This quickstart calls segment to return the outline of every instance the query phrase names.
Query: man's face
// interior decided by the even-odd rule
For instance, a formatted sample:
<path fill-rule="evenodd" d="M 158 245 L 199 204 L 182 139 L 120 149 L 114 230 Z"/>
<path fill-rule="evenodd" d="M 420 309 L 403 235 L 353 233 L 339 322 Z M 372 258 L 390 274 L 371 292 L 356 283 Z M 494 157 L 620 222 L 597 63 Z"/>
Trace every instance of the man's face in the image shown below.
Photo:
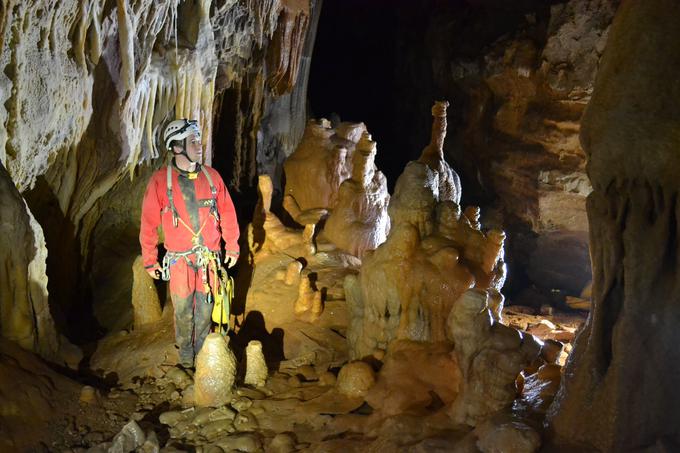
<path fill-rule="evenodd" d="M 202 147 L 201 140 L 200 136 L 196 136 L 194 133 L 186 137 L 186 151 L 191 161 L 199 163 L 202 162 Z"/>

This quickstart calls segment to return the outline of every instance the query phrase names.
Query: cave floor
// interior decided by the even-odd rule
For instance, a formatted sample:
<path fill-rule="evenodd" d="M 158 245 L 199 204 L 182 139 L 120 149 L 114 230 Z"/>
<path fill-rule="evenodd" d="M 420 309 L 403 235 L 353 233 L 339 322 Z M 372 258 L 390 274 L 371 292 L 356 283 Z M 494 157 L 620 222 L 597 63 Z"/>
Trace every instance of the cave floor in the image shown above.
<path fill-rule="evenodd" d="M 193 371 L 177 367 L 172 340 L 171 323 L 165 322 L 154 328 L 118 333 L 104 339 L 90 362 L 93 371 L 86 376 L 51 369 L 35 358 L 29 359 L 17 348 L 5 354 L 21 356 L 18 361 L 27 373 L 18 387 L 31 395 L 36 388 L 43 398 L 33 397 L 28 402 L 35 408 L 42 399 L 48 400 L 43 419 L 31 424 L 31 430 L 10 426 L 14 447 L 30 446 L 27 451 L 96 452 L 133 442 L 142 445 L 137 451 L 325 451 L 453 451 L 476 451 L 470 429 L 453 429 L 441 408 L 434 407 L 431 411 L 378 419 L 362 398 L 350 398 L 339 393 L 335 384 L 340 365 L 330 360 L 312 365 L 304 361 L 284 360 L 273 366 L 265 386 L 260 388 L 241 386 L 236 388 L 230 405 L 216 409 L 194 407 L 192 403 Z M 529 307 L 509 306 L 504 309 L 502 322 L 544 339 L 554 339 L 566 344 L 558 363 L 564 364 L 576 331 L 586 316 L 581 312 L 536 315 Z M 540 420 L 549 401 L 522 404 L 518 398 L 517 410 L 534 412 L 533 417 Z M 117 368 L 117 373 L 105 372 Z"/>

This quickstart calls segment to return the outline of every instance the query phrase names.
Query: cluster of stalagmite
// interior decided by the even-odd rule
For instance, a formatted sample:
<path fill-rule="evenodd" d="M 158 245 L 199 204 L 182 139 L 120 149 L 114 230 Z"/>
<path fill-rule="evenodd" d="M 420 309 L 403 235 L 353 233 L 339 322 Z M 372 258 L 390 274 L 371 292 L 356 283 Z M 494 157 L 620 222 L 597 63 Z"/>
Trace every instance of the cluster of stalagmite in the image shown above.
<path fill-rule="evenodd" d="M 504 234 L 501 230 L 481 231 L 478 208 L 470 207 L 463 213 L 456 201 L 460 199 L 460 187 L 457 178 L 441 155 L 432 151 L 441 149 L 445 132 L 445 120 L 441 116 L 445 110 L 446 103 L 437 103 L 433 109 L 434 122 L 432 143 L 426 147 L 420 160 L 409 163 L 397 182 L 394 195 L 390 201 L 389 210 L 392 226 L 386 242 L 365 256 L 359 276 L 349 276 L 344 283 L 352 316 L 348 332 L 351 354 L 355 359 L 371 355 L 377 350 L 386 350 L 390 342 L 397 339 L 438 342 L 446 340 L 446 321 L 453 306 L 466 290 L 473 287 L 492 293 L 494 312 L 499 313 L 502 302 L 500 291 L 505 279 L 505 265 L 503 259 Z"/>
<path fill-rule="evenodd" d="M 460 395 L 447 411 L 454 422 L 475 425 L 502 409 L 509 407 L 518 394 L 515 383 L 520 372 L 538 357 L 542 347 L 532 335 L 528 335 L 494 321 L 488 302 L 489 296 L 485 290 L 471 289 L 454 305 L 447 322 L 448 337 L 454 344 L 454 352 L 463 377 L 459 389 Z"/>
<path fill-rule="evenodd" d="M 368 250 L 372 250 L 384 241 L 389 231 L 389 218 L 387 214 L 389 198 L 385 176 L 375 167 L 376 143 L 372 141 L 364 124 L 340 123 L 335 129 L 325 120 L 309 122 L 301 143 L 284 164 L 286 180 L 284 207 L 298 223 L 307 224 L 307 218 L 317 212 L 320 217 L 329 214 L 324 229 L 320 235 L 345 252 L 360 257 Z"/>
<path fill-rule="evenodd" d="M 325 224 L 323 236 L 343 250 L 358 257 L 363 257 L 366 251 L 372 250 L 384 242 L 389 232 L 389 217 L 387 213 L 387 207 L 389 200 L 385 176 L 376 170 L 374 163 L 376 152 L 376 145 L 368 133 L 364 131 L 358 143 L 352 159 L 352 168 L 351 177 L 347 179 L 340 185 L 335 203 Z"/>

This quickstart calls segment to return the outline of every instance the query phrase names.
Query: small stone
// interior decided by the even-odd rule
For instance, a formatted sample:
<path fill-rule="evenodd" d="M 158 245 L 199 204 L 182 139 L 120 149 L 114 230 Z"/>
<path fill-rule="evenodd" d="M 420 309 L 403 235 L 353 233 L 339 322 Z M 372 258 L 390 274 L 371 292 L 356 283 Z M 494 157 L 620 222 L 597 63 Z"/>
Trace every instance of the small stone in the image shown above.
<path fill-rule="evenodd" d="M 272 440 L 267 451 L 271 451 L 273 453 L 287 453 L 295 451 L 296 447 L 297 441 L 293 433 L 278 433 Z"/>
<path fill-rule="evenodd" d="M 241 412 L 249 409 L 252 405 L 252 400 L 249 399 L 245 397 L 237 397 L 233 399 L 232 398 L 231 405 L 237 412 Z"/>
<path fill-rule="evenodd" d="M 200 429 L 200 434 L 206 437 L 210 441 L 214 440 L 224 433 L 229 433 L 234 431 L 234 427 L 231 421 L 226 419 L 211 421 Z"/>
<path fill-rule="evenodd" d="M 261 400 L 266 398 L 268 396 L 264 392 L 257 389 L 253 389 L 246 387 L 239 387 L 236 392 L 237 395 L 242 396 L 248 398 L 252 400 Z"/>
<path fill-rule="evenodd" d="M 203 407 L 201 408 L 197 408 L 193 415 L 192 420 L 191 418 L 191 423 L 198 426 L 207 425 L 210 421 L 210 415 L 215 409 L 208 407 Z"/>
<path fill-rule="evenodd" d="M 319 375 L 319 383 L 322 385 L 327 386 L 331 386 L 335 385 L 337 380 L 336 375 L 329 371 L 325 371 Z"/>
<path fill-rule="evenodd" d="M 294 387 L 296 388 L 301 386 L 301 382 L 299 377 L 296 374 L 295 376 L 291 376 L 288 380 L 288 382 L 289 386 Z"/>
<path fill-rule="evenodd" d="M 181 389 L 185 389 L 192 384 L 192 380 L 188 373 L 184 370 L 176 367 L 173 367 L 166 373 L 165 378 L 171 381 L 176 387 Z"/>
<path fill-rule="evenodd" d="M 180 420 L 184 419 L 185 415 L 180 412 L 176 411 L 169 411 L 160 414 L 159 419 L 160 423 L 167 425 L 172 426 L 176 425 Z"/>
<path fill-rule="evenodd" d="M 351 397 L 361 397 L 365 396 L 367 392 L 375 383 L 375 374 L 370 365 L 362 361 L 355 361 L 347 364 L 340 370 L 336 383 L 336 387 L 341 394 Z"/>
<path fill-rule="evenodd" d="M 226 406 L 223 406 L 215 410 L 210 413 L 208 418 L 212 421 L 222 420 L 226 419 L 227 420 L 234 420 L 237 414 Z"/>
<path fill-rule="evenodd" d="M 97 394 L 95 388 L 90 386 L 86 385 L 81 389 L 80 397 L 79 399 L 81 403 L 90 404 L 95 404 L 97 401 Z"/>
<path fill-rule="evenodd" d="M 186 408 L 193 407 L 195 404 L 194 387 L 195 386 L 191 385 L 184 389 L 184 390 L 182 394 L 182 400 L 181 405 Z"/>
<path fill-rule="evenodd" d="M 310 365 L 304 365 L 297 368 L 296 372 L 304 377 L 305 380 L 308 381 L 316 380 L 318 378 L 315 368 Z"/>
<path fill-rule="evenodd" d="M 237 415 L 234 420 L 234 426 L 236 430 L 241 432 L 250 431 L 254 431 L 258 428 L 258 424 L 256 418 L 251 414 L 246 412 L 242 412 Z"/>
<path fill-rule="evenodd" d="M 253 452 L 262 451 L 262 442 L 259 435 L 255 433 L 241 433 L 221 438 L 214 443 L 226 451 Z"/>

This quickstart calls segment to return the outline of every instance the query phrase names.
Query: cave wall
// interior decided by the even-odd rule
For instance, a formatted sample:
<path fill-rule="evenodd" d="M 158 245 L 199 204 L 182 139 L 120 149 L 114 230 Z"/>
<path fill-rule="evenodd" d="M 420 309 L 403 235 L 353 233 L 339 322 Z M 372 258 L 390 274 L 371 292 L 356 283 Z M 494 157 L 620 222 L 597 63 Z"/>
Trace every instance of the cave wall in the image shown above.
<path fill-rule="evenodd" d="M 101 328 L 121 327 L 128 318 L 131 266 L 137 251 L 137 233 L 140 202 L 147 177 L 167 159 L 158 145 L 164 124 L 175 117 L 189 117 L 201 120 L 206 160 L 219 168 L 226 162 L 247 162 L 235 167 L 232 175 L 222 173 L 226 181 L 239 188 L 252 185 L 257 161 L 268 167 L 271 153 L 262 152 L 265 143 L 286 143 L 289 149 L 296 145 L 296 135 L 267 126 L 282 122 L 301 132 L 305 121 L 304 89 L 298 85 L 306 81 L 305 45 L 315 26 L 314 15 L 321 3 L 304 0 L 167 0 L 7 1 L 2 2 L 0 29 L 0 161 L 7 169 L 7 174 L 45 232 L 50 298 L 57 327 L 82 340 Z M 227 123 L 219 119 L 229 89 L 240 93 L 233 117 Z M 267 108 L 281 102 L 292 108 Z"/>
<path fill-rule="evenodd" d="M 452 103 L 454 136 L 446 142 L 446 155 L 463 179 L 463 204 L 481 205 L 483 223 L 504 229 L 508 233 L 509 293 L 515 300 L 529 304 L 556 303 L 559 299 L 551 299 L 555 289 L 567 294 L 578 295 L 590 279 L 590 262 L 588 252 L 588 225 L 585 213 L 585 199 L 592 189 L 585 173 L 585 156 L 578 139 L 581 117 L 591 95 L 598 64 L 617 2 L 608 0 L 590 0 L 546 3 L 521 2 L 513 6 L 481 1 L 464 16 L 456 18 L 454 7 L 444 8 L 443 14 L 434 14 L 424 30 L 429 67 L 423 71 L 432 79 L 432 95 L 449 99 Z M 531 284 L 548 297 L 536 299 L 515 291 Z M 407 46 L 405 64 L 422 64 L 414 46 Z M 407 99 L 424 111 L 426 107 L 423 101 L 416 102 L 412 94 Z"/>
<path fill-rule="evenodd" d="M 577 340 L 563 377 L 563 384 L 551 409 L 551 426 L 554 434 L 564 442 L 576 442 L 595 447 L 601 451 L 677 451 L 680 447 L 679 415 L 680 399 L 677 378 L 680 374 L 680 358 L 678 326 L 680 322 L 678 223 L 679 214 L 677 173 L 680 168 L 680 108 L 677 101 L 680 97 L 680 26 L 680 3 L 668 0 L 624 1 L 616 16 L 603 57 L 591 101 L 583 118 L 581 140 L 588 157 L 587 171 L 594 187 L 587 204 L 593 263 L 593 311 Z"/>

